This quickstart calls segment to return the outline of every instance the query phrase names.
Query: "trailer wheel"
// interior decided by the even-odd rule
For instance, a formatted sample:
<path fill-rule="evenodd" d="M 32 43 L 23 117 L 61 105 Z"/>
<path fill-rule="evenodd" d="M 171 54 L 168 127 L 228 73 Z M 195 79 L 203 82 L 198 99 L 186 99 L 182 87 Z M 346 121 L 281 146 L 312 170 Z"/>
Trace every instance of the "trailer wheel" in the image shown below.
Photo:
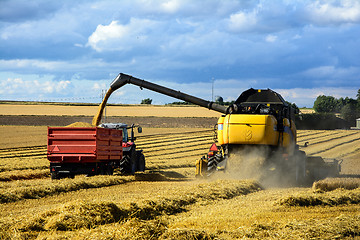
<path fill-rule="evenodd" d="M 108 164 L 106 168 L 106 175 L 113 175 L 114 168 L 113 168 L 112 164 Z"/>

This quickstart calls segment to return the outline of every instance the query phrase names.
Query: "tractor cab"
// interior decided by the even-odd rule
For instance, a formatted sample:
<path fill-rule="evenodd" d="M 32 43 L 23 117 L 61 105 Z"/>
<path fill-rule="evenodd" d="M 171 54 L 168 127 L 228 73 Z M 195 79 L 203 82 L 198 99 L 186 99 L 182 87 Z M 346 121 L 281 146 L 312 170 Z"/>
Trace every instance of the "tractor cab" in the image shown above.
<path fill-rule="evenodd" d="M 134 135 L 134 128 L 137 127 L 138 129 L 138 133 L 142 133 L 142 129 L 141 126 L 140 126 L 133 124 L 130 126 L 124 123 L 103 123 L 99 125 L 99 127 L 106 128 L 122 130 L 123 134 L 123 142 L 127 143 L 128 142 L 134 142 L 136 138 Z M 130 137 L 129 139 L 128 129 L 131 129 Z"/>
<path fill-rule="evenodd" d="M 132 174 L 138 171 L 145 171 L 145 158 L 143 154 L 142 150 L 137 150 L 135 143 L 136 138 L 134 134 L 134 128 L 138 128 L 138 133 L 142 133 L 142 127 L 138 125 L 133 124 L 129 126 L 123 123 L 103 123 L 98 126 L 104 128 L 118 129 L 122 130 L 123 134 L 123 140 L 122 144 L 123 150 L 123 158 L 120 163 L 120 171 L 124 174 Z M 131 129 L 130 137 L 128 133 L 128 129 Z"/>

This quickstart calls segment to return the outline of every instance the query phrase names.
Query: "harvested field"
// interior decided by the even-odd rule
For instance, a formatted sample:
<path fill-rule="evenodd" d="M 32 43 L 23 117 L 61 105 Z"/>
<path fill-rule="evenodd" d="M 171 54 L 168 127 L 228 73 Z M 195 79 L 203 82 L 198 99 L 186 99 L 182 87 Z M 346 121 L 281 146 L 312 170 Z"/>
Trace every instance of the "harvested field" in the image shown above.
<path fill-rule="evenodd" d="M 313 183 L 313 190 L 316 192 L 322 192 L 331 191 L 337 189 L 345 189 L 350 190 L 358 188 L 360 188 L 360 178 L 328 178 Z"/>
<path fill-rule="evenodd" d="M 358 179 L 350 178 L 328 179 L 317 182 L 312 188 L 275 188 L 263 189 L 255 180 L 240 180 L 223 176 L 222 180 L 217 179 L 201 180 L 194 178 L 194 162 L 207 152 L 213 140 L 213 128 L 153 128 L 143 127 L 143 134 L 137 134 L 137 146 L 144 150 L 147 163 L 147 172 L 133 176 L 122 176 L 117 172 L 112 176 L 98 176 L 89 178 L 77 175 L 74 179 L 50 180 L 48 169 L 49 164 L 46 158 L 46 126 L 0 126 L 0 132 L 12 139 L 0 138 L 0 239 L 205 239 L 333 239 L 351 239 L 360 236 L 360 213 Z M 353 130 L 319 131 L 298 130 L 298 144 L 302 146 L 309 142 L 307 147 L 300 148 L 310 154 L 326 157 L 343 159 L 342 169 L 344 174 L 360 174 L 360 131 Z"/>
<path fill-rule="evenodd" d="M 8 148 L 9 149 L 30 146 L 45 145 L 47 140 L 47 126 L 30 126 L 32 127 L 24 126 L 0 126 L 1 139 L 0 140 L 0 149 Z"/>
<path fill-rule="evenodd" d="M 298 132 L 298 143 L 303 151 L 305 151 L 307 155 L 320 156 L 324 158 L 339 159 L 343 159 L 342 168 L 342 174 L 360 174 L 359 167 L 360 169 L 360 131 L 356 130 L 303 130 Z M 308 143 L 307 147 L 303 147 L 307 141 Z"/>
<path fill-rule="evenodd" d="M 303 207 L 316 206 L 320 205 L 323 206 L 336 206 L 340 205 L 359 204 L 360 202 L 360 190 L 358 189 L 352 191 L 350 190 L 339 189 L 329 192 L 309 192 L 301 193 L 285 197 L 278 202 L 280 205 L 291 206 L 299 206 Z"/>

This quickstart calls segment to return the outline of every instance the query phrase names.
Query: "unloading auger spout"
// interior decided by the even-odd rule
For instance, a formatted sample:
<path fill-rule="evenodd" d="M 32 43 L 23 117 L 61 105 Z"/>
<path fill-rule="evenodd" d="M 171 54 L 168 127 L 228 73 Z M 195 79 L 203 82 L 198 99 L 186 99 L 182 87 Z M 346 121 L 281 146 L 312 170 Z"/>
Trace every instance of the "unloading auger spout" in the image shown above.
<path fill-rule="evenodd" d="M 223 113 L 227 113 L 227 109 L 228 107 L 217 104 L 213 102 L 201 99 L 187 94 L 152 83 L 123 73 L 120 73 L 113 81 L 110 86 L 110 88 L 105 96 L 103 101 L 100 105 L 98 115 L 94 117 L 93 121 L 93 125 L 97 126 L 100 122 L 103 110 L 109 97 L 111 93 L 118 89 L 127 84 L 132 84 L 140 87 L 141 89 L 144 88 L 178 99 L 188 102 L 219 112 Z"/>
<path fill-rule="evenodd" d="M 161 86 L 153 83 L 148 82 L 144 80 L 136 78 L 126 74 L 120 73 L 111 84 L 111 87 L 114 91 L 119 88 L 126 84 L 133 84 L 139 86 L 140 88 L 144 88 L 163 94 L 188 102 L 216 111 L 223 113 L 226 113 L 227 107 L 217 104 L 213 102 L 204 100 L 190 95 Z"/>

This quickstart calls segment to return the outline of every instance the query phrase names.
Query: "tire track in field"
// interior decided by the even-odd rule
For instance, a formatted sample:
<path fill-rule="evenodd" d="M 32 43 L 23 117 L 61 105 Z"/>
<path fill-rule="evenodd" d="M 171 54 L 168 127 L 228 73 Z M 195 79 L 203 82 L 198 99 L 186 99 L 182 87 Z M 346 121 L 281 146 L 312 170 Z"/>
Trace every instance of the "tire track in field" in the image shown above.
<path fill-rule="evenodd" d="M 351 132 L 349 133 L 345 132 L 341 132 L 339 133 L 331 134 L 328 136 L 328 135 L 315 138 L 315 140 L 318 139 L 322 139 L 324 140 L 317 141 L 313 143 L 311 143 L 311 146 L 325 143 L 330 142 L 334 140 L 342 139 L 350 136 L 358 134 L 357 132 Z M 300 142 L 304 142 L 304 140 L 302 141 L 298 141 Z M 333 137 L 329 137 L 330 136 L 335 136 Z M 323 139 L 324 138 L 326 139 Z"/>
<path fill-rule="evenodd" d="M 355 142 L 359 141 L 360 144 L 360 137 L 358 138 L 357 138 L 346 141 L 336 144 L 325 149 L 315 152 L 312 153 L 312 155 L 321 154 L 321 153 L 325 153 L 331 150 L 335 150 L 335 148 L 337 148 L 341 147 L 345 145 L 348 145 Z M 344 155 L 343 154 L 343 151 L 338 151 L 336 152 L 341 152 L 340 156 Z"/>
<path fill-rule="evenodd" d="M 152 146 L 150 147 L 163 146 L 164 144 L 175 143 L 183 143 L 194 142 L 194 140 L 202 139 L 207 138 L 207 139 L 209 138 L 213 139 L 213 136 L 205 135 L 200 135 L 202 136 L 197 136 L 178 138 L 168 138 L 165 140 L 154 141 L 144 142 L 137 143 L 136 145 L 141 148 L 143 147 L 147 147 Z"/>
<path fill-rule="evenodd" d="M 148 138 L 143 138 L 137 145 L 143 149 L 145 157 L 150 163 L 160 162 L 166 165 L 165 161 L 170 160 L 174 160 L 184 158 L 199 157 L 207 153 L 209 148 L 213 142 L 213 130 L 211 130 L 191 132 L 190 137 L 188 132 L 173 134 L 161 134 L 155 135 L 158 141 L 152 142 L 151 140 L 149 144 Z"/>
<path fill-rule="evenodd" d="M 11 148 L 1 149 L 0 152 L 0 159 L 9 158 L 27 157 L 38 156 L 46 156 L 47 152 L 47 146 L 45 145 L 41 146 L 33 146 L 27 147 Z"/>
<path fill-rule="evenodd" d="M 164 147 L 164 145 L 161 145 L 157 147 L 152 147 L 151 150 L 144 150 L 144 153 L 150 153 L 162 151 L 177 150 L 179 149 L 179 145 L 181 145 L 182 148 L 188 148 L 196 146 L 200 146 L 206 144 L 207 144 L 213 139 L 209 139 L 211 140 L 205 138 L 202 140 L 198 140 L 195 145 L 194 142 L 189 141 L 177 142 L 176 144 L 172 144 L 169 148 L 168 146 Z"/>
<path fill-rule="evenodd" d="M 326 137 L 331 136 L 343 134 L 340 132 L 336 133 L 332 133 L 322 132 L 321 135 L 319 134 L 310 135 L 313 137 L 308 138 L 306 135 L 306 139 L 302 139 L 305 138 L 303 137 L 298 137 L 298 142 L 303 142 L 317 139 Z M 301 140 L 299 139 L 300 138 L 301 138 Z"/>
<path fill-rule="evenodd" d="M 212 129 L 208 129 L 210 130 L 202 130 L 186 132 L 166 133 L 155 134 L 147 135 L 137 136 L 137 139 L 143 139 L 143 138 L 147 140 L 152 138 L 165 137 L 169 136 L 169 135 L 173 136 L 180 135 L 192 134 L 199 135 L 201 133 L 207 133 L 215 131 Z"/>
<path fill-rule="evenodd" d="M 318 135 L 323 133 L 327 131 L 324 130 L 300 130 L 300 132 L 298 132 L 297 137 L 297 138 L 301 138 L 309 136 Z"/>

